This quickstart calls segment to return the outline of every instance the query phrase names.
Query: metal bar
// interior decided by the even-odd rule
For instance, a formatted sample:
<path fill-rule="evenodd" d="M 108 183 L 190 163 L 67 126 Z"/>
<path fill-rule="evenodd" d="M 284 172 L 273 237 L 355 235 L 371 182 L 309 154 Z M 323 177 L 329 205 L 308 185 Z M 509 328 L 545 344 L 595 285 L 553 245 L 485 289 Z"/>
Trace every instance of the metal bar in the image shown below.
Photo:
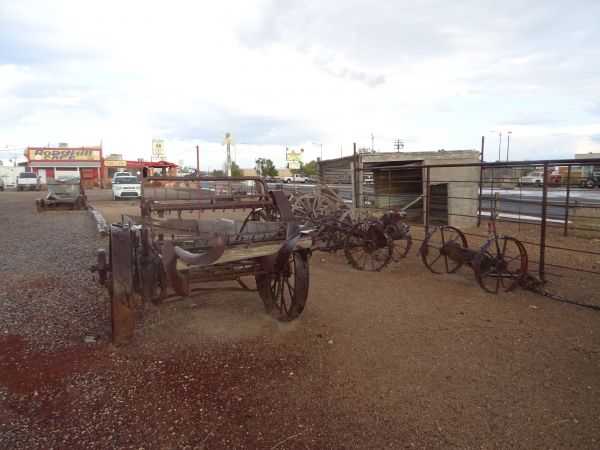
<path fill-rule="evenodd" d="M 547 192 L 548 186 L 547 179 L 548 181 L 549 162 L 544 163 L 543 178 L 543 182 L 542 203 L 540 241 L 539 272 L 540 280 L 545 284 L 545 252 L 546 226 L 547 204 Z"/>
<path fill-rule="evenodd" d="M 427 164 L 405 164 L 397 166 L 385 166 L 385 169 L 396 170 L 404 170 L 411 167 L 434 167 L 438 168 L 449 167 L 518 167 L 541 166 L 546 163 L 563 166 L 600 165 L 600 159 L 587 159 L 583 160 L 579 159 L 568 159 L 546 160 L 524 161 L 496 162 L 492 163 L 488 162 L 468 163 Z"/>
<path fill-rule="evenodd" d="M 564 230 L 563 235 L 566 237 L 568 233 L 568 229 L 569 209 L 570 187 L 571 183 L 571 166 L 568 167 L 567 178 L 567 188 L 565 204 L 565 209 Z"/>
<path fill-rule="evenodd" d="M 478 212 L 477 223 L 477 227 L 479 227 L 481 223 L 482 196 L 483 184 L 483 166 L 480 167 L 479 190 Z M 481 161 L 483 164 L 484 160 L 484 150 L 485 136 L 482 136 L 481 145 Z"/>
<path fill-rule="evenodd" d="M 425 217 L 425 234 L 426 236 L 429 232 L 429 222 L 430 200 L 430 167 L 426 167 L 426 194 L 425 198 L 426 204 L 424 211 Z"/>

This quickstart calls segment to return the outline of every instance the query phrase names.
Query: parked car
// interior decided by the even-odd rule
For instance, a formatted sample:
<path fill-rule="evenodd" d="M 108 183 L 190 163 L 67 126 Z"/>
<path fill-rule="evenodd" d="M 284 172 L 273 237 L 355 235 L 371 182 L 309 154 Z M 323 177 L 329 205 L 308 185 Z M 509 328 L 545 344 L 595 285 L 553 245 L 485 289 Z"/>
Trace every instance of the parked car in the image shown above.
<path fill-rule="evenodd" d="M 40 179 L 37 173 L 33 172 L 22 172 L 18 174 L 16 182 L 16 187 L 17 191 L 22 191 L 26 189 L 41 191 L 41 186 Z"/>
<path fill-rule="evenodd" d="M 118 200 L 122 198 L 139 198 L 141 195 L 141 181 L 137 177 L 133 176 L 118 176 L 120 177 L 115 177 L 112 186 L 112 194 L 113 200 Z"/>
<path fill-rule="evenodd" d="M 528 185 L 533 185 L 539 187 L 543 185 L 544 183 L 543 179 L 544 175 L 544 171 L 535 171 L 524 176 L 520 176 L 518 184 L 519 186 Z M 560 186 L 562 182 L 563 175 L 555 172 L 548 174 L 547 180 L 548 186 Z"/>
<path fill-rule="evenodd" d="M 1 176 L 0 179 L 0 191 L 4 191 L 5 189 L 5 184 Z"/>
<path fill-rule="evenodd" d="M 319 183 L 318 182 L 318 177 L 315 175 L 309 175 L 306 180 L 306 183 L 315 184 Z"/>
<path fill-rule="evenodd" d="M 111 180 L 111 183 L 115 184 L 115 179 L 119 177 L 131 177 L 133 176 L 130 172 L 124 171 L 120 172 L 115 172 Z"/>
<path fill-rule="evenodd" d="M 302 175 L 300 174 L 292 174 L 294 175 L 290 176 L 283 177 L 283 182 L 288 183 L 306 183 L 307 179 Z"/>

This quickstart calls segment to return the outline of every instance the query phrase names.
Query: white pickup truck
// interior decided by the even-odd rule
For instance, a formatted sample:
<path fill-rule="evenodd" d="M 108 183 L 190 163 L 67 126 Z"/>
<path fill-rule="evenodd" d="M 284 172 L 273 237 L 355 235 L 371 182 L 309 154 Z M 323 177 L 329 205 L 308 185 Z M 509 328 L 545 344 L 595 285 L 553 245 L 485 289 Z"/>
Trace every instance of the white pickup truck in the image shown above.
<path fill-rule="evenodd" d="M 300 174 L 294 174 L 291 176 L 287 176 L 282 178 L 283 182 L 288 183 L 305 183 L 307 182 L 307 178 L 306 178 Z"/>
<path fill-rule="evenodd" d="M 33 172 L 22 172 L 18 174 L 16 182 L 16 187 L 17 191 L 22 191 L 28 189 L 40 191 L 41 189 L 41 185 L 39 177 L 37 173 Z"/>

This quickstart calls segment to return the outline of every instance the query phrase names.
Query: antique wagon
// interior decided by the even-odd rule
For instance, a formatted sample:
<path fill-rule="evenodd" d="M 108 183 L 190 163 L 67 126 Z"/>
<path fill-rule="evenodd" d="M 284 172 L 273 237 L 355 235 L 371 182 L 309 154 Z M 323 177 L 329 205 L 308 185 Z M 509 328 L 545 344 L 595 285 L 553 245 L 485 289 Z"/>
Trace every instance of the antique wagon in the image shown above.
<path fill-rule="evenodd" d="M 123 216 L 121 222 L 110 226 L 109 250 L 99 249 L 97 265 L 91 269 L 99 273 L 99 283 L 106 286 L 110 294 L 113 340 L 118 346 L 131 342 L 134 325 L 134 312 L 148 301 L 160 305 L 166 298 L 190 296 L 207 289 L 208 282 L 237 280 L 243 288 L 248 288 L 244 277 L 254 277 L 257 290 L 268 312 L 283 321 L 293 320 L 302 312 L 308 295 L 309 281 L 308 261 L 310 254 L 311 238 L 303 236 L 284 192 L 278 190 L 269 192 L 266 183 L 260 177 L 212 177 L 192 178 L 170 177 L 148 177 L 143 179 L 140 203 L 140 216 Z M 223 217 L 227 212 L 231 217 Z"/>
<path fill-rule="evenodd" d="M 85 208 L 87 198 L 80 178 L 74 177 L 70 177 L 63 180 L 51 178 L 47 180 L 47 187 L 48 193 L 45 198 L 36 199 L 36 207 L 38 212 L 53 209 L 70 209 L 79 210 Z"/>

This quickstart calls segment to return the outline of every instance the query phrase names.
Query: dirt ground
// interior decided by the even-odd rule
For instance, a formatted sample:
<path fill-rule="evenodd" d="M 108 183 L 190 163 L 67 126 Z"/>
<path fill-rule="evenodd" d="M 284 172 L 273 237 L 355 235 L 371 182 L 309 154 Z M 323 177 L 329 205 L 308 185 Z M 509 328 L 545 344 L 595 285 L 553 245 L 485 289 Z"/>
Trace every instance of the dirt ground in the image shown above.
<path fill-rule="evenodd" d="M 218 292 L 170 303 L 147 313 L 139 324 L 131 347 L 117 349 L 111 345 L 107 294 L 90 286 L 89 302 L 102 304 L 105 312 L 95 319 L 102 325 L 95 344 L 83 344 L 83 336 L 58 350 L 38 351 L 19 330 L 19 323 L 9 324 L 0 340 L 1 448 L 143 448 L 250 449 L 513 448 L 600 448 L 600 312 L 559 302 L 522 290 L 495 296 L 482 291 L 467 268 L 452 275 L 435 275 L 425 270 L 414 245 L 407 258 L 379 273 L 359 272 L 347 265 L 343 254 L 314 253 L 310 261 L 310 292 L 305 311 L 295 322 L 282 324 L 265 314 L 257 292 Z M 109 224 L 122 212 L 138 213 L 134 203 L 103 201 L 100 192 L 92 203 L 106 214 Z M 96 231 L 92 221 L 82 232 L 92 236 Z M 21 281 L 39 279 L 33 274 L 23 273 Z M 96 242 L 92 238 L 87 252 L 92 256 Z M 21 192 L 24 203 L 35 196 Z M 30 427 L 15 428 L 26 419 Z"/>

